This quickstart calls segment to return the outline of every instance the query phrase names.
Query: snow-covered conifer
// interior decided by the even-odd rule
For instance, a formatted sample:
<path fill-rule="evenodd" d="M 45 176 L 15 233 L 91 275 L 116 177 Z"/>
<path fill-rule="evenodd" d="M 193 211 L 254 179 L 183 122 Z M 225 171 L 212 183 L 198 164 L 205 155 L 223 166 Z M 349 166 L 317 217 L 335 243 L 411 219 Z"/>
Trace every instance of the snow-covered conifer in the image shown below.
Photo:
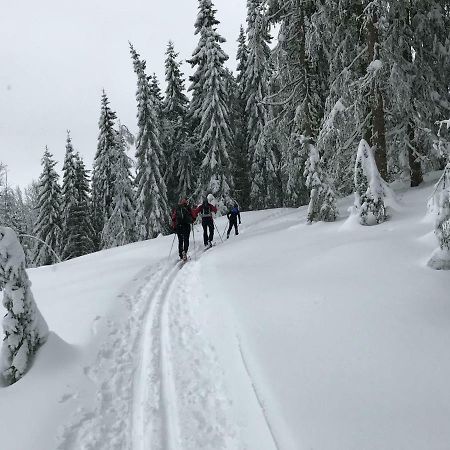
<path fill-rule="evenodd" d="M 248 57 L 248 50 L 244 28 L 241 25 L 238 39 L 237 64 L 237 75 L 235 80 L 230 78 L 230 82 L 227 88 L 231 102 L 232 124 L 234 131 L 234 145 L 233 166 L 234 190 L 236 199 L 242 210 L 248 209 L 250 202 L 250 186 L 249 159 L 247 141 L 247 117 L 245 111 L 247 101 L 245 94 L 245 75 Z"/>
<path fill-rule="evenodd" d="M 130 169 L 132 165 L 130 159 L 126 153 L 127 146 L 123 135 L 120 130 L 117 134 L 116 155 L 113 168 L 116 181 L 114 187 L 112 205 L 112 213 L 105 225 L 102 234 L 102 248 L 109 248 L 127 244 L 136 241 L 135 223 L 134 194 Z"/>
<path fill-rule="evenodd" d="M 195 129 L 199 124 L 202 112 L 203 102 L 204 104 L 205 86 L 208 68 L 207 65 L 207 53 L 206 40 L 208 35 L 208 31 L 220 23 L 215 17 L 216 11 L 211 0 L 199 0 L 198 7 L 198 12 L 195 24 L 195 35 L 199 35 L 199 41 L 197 46 L 192 55 L 191 59 L 187 61 L 195 70 L 194 74 L 190 77 L 191 84 L 188 91 L 192 91 L 192 99 L 189 108 L 192 129 Z M 226 40 L 217 34 L 217 39 L 220 44 Z"/>
<path fill-rule="evenodd" d="M 268 108 L 264 101 L 269 94 L 271 74 L 270 52 L 269 43 L 271 39 L 267 22 L 264 12 L 265 3 L 261 0 L 247 0 L 247 17 L 248 54 L 246 63 L 244 96 L 246 100 L 247 132 L 247 144 L 250 166 L 251 190 L 250 194 L 252 207 L 264 207 L 270 204 L 268 191 L 274 191 L 270 184 L 275 177 L 274 171 L 275 169 L 267 132 L 262 136 L 270 117 Z"/>
<path fill-rule="evenodd" d="M 72 144 L 69 130 L 67 133 L 66 152 L 63 167 L 62 198 L 61 212 L 62 228 L 61 251 L 61 257 L 66 260 L 70 257 L 69 253 L 70 253 L 68 244 L 73 240 L 73 235 L 78 233 L 78 230 L 76 230 L 73 216 L 74 209 L 78 201 L 77 196 L 78 198 L 76 183 L 77 178 L 75 154 Z"/>
<path fill-rule="evenodd" d="M 316 221 L 325 221 L 330 222 L 336 220 L 338 214 L 336 204 L 335 196 L 331 187 L 325 178 L 322 166 L 323 164 L 316 146 L 306 138 L 302 138 L 308 141 L 302 144 L 305 148 L 309 149 L 309 157 L 305 166 L 304 177 L 306 181 L 306 185 L 310 191 L 310 199 L 307 220 L 309 224 Z"/>
<path fill-rule="evenodd" d="M 444 170 L 443 174 L 436 185 L 431 201 L 433 207 L 433 211 L 436 215 L 435 226 L 435 234 L 439 243 L 439 248 L 433 253 L 428 265 L 434 269 L 443 270 L 450 270 L 450 161 Z"/>
<path fill-rule="evenodd" d="M 94 243 L 97 249 L 101 248 L 101 235 L 104 225 L 111 215 L 112 195 L 115 182 L 115 175 L 112 169 L 116 152 L 116 134 L 114 127 L 116 116 L 115 112 L 110 109 L 108 97 L 103 90 L 101 101 L 101 112 L 99 122 L 99 131 L 97 150 L 94 161 L 92 175 L 92 222 L 95 232 L 95 239 Z"/>
<path fill-rule="evenodd" d="M 61 190 L 58 182 L 59 176 L 55 170 L 56 163 L 53 159 L 53 157 L 46 147 L 42 160 L 43 170 L 39 179 L 39 193 L 37 207 L 38 215 L 34 230 L 34 235 L 39 241 L 35 250 L 34 262 L 37 266 L 57 263 L 58 259 L 55 254 L 60 249 L 61 235 Z"/>
<path fill-rule="evenodd" d="M 0 291 L 3 291 L 3 305 L 7 311 L 3 321 L 4 338 L 0 357 L 0 373 L 7 384 L 12 384 L 21 378 L 29 368 L 33 357 L 41 345 L 46 341 L 48 334 L 48 328 L 35 303 L 31 290 L 31 284 L 25 269 L 25 254 L 13 230 L 6 227 L 0 227 Z"/>
<path fill-rule="evenodd" d="M 384 222 L 387 218 L 384 198 L 386 194 L 385 191 L 386 187 L 378 171 L 371 147 L 363 138 L 359 145 L 355 165 L 354 183 L 355 189 L 355 199 L 354 206 L 355 212 L 359 217 L 361 225 L 369 225 L 378 224 Z"/>
<path fill-rule="evenodd" d="M 74 153 L 75 183 L 75 200 L 70 211 L 70 227 L 71 231 L 64 247 L 64 257 L 67 259 L 78 257 L 95 251 L 95 247 L 94 242 L 95 234 L 90 213 L 91 209 L 89 182 L 88 172 L 81 157 L 78 153 Z"/>
<path fill-rule="evenodd" d="M 134 70 L 138 78 L 136 96 L 138 107 L 137 117 L 139 130 L 136 142 L 136 177 L 135 181 L 136 187 L 136 215 L 137 235 L 138 239 L 146 239 L 154 237 L 167 231 L 169 210 L 168 205 L 166 184 L 161 173 L 161 161 L 164 157 L 158 137 L 156 114 L 147 78 L 145 72 L 146 63 L 141 59 L 130 43 L 130 49 L 133 61 Z"/>
<path fill-rule="evenodd" d="M 179 178 L 179 172 L 192 174 L 195 161 L 195 152 L 186 152 L 188 141 L 187 112 L 188 100 L 184 92 L 184 82 L 183 75 L 180 69 L 181 62 L 177 61 L 178 53 L 176 53 L 172 42 L 169 42 L 166 54 L 165 69 L 165 79 L 167 84 L 163 106 L 163 112 L 166 122 L 165 132 L 166 148 L 166 158 L 167 162 L 165 179 L 167 184 L 169 201 L 172 203 L 176 202 L 181 194 L 178 188 L 183 185 L 183 190 L 192 187 L 192 182 L 189 176 L 183 180 Z M 186 192 L 181 195 L 186 197 Z M 189 154 L 189 158 L 185 157 Z"/>
<path fill-rule="evenodd" d="M 232 202 L 231 193 L 233 186 L 230 158 L 228 152 L 232 145 L 232 133 L 230 127 L 228 99 L 225 87 L 227 75 L 224 63 L 228 58 L 222 49 L 220 45 L 224 40 L 216 30 L 215 25 L 219 23 L 215 18 L 215 11 L 210 0 L 199 0 L 199 11 L 196 23 L 196 33 L 200 33 L 200 42 L 190 62 L 193 67 L 197 66 L 196 73 L 191 77 L 193 94 L 191 109 L 192 116 L 199 121 L 197 133 L 200 151 L 203 157 L 197 189 L 197 196 L 201 197 L 210 192 L 216 198 L 219 209 L 223 211 Z"/>

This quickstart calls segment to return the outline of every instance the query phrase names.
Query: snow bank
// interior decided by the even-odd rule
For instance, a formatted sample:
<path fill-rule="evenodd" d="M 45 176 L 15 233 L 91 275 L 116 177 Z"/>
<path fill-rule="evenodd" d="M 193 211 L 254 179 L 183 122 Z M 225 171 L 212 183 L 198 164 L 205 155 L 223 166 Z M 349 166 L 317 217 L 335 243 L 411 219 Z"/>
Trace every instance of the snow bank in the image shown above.
<path fill-rule="evenodd" d="M 296 450 L 306 448 L 329 450 L 377 450 L 381 449 L 444 450 L 450 441 L 450 362 L 447 356 L 450 343 L 449 272 L 429 270 L 426 263 L 435 245 L 430 222 L 422 220 L 433 185 L 397 192 L 400 208 L 390 220 L 371 228 L 343 221 L 305 226 L 306 208 L 270 210 L 242 214 L 241 233 L 195 258 L 181 270 L 167 262 L 172 236 L 81 257 L 57 266 L 30 270 L 37 302 L 53 331 L 28 375 L 10 388 L 0 389 L 0 418 L 3 428 L 1 447 L 10 450 L 146 448 L 151 444 L 157 448 L 208 449 Z M 352 199 L 339 200 L 340 216 L 344 217 Z M 24 430 L 16 420 L 19 415 L 30 425 Z M 221 232 L 227 223 L 223 217 L 216 222 Z"/>

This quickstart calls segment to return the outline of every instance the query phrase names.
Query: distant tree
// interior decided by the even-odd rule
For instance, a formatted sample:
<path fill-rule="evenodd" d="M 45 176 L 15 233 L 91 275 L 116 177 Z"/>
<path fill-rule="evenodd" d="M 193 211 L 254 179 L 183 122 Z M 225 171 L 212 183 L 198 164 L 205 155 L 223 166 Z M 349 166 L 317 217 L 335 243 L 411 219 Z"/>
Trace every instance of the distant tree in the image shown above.
<path fill-rule="evenodd" d="M 31 284 L 25 269 L 25 254 L 13 230 L 6 227 L 0 227 L 0 288 L 3 292 L 3 304 L 6 309 L 6 314 L 3 320 L 3 330 L 5 335 L 1 352 L 0 367 L 2 377 L 7 384 L 12 384 L 21 378 L 30 367 L 32 360 L 38 349 L 46 341 L 48 334 L 48 328 L 35 303 L 31 290 Z"/>
<path fill-rule="evenodd" d="M 133 184 L 130 170 L 132 166 L 130 158 L 126 154 L 127 146 L 123 134 L 119 131 L 116 136 L 117 141 L 115 162 L 113 168 L 115 174 L 116 182 L 114 186 L 111 216 L 105 224 L 102 234 L 102 244 L 103 248 L 109 248 L 127 244 L 136 241 L 135 222 L 135 214 Z"/>
<path fill-rule="evenodd" d="M 233 188 L 230 157 L 228 150 L 233 145 L 227 93 L 225 88 L 226 84 L 227 74 L 224 63 L 228 58 L 220 46 L 224 41 L 214 26 L 219 23 L 215 18 L 215 11 L 210 0 L 199 0 L 199 13 L 196 23 L 196 33 L 200 33 L 200 39 L 199 44 L 190 62 L 193 67 L 197 67 L 195 74 L 191 77 L 192 83 L 190 90 L 193 90 L 193 97 L 191 105 L 191 113 L 194 120 L 198 120 L 198 126 L 197 135 L 199 139 L 199 146 L 203 159 L 201 164 L 197 190 L 198 198 L 210 193 L 216 198 L 219 209 L 223 212 L 232 201 L 231 193 Z"/>
<path fill-rule="evenodd" d="M 192 175 L 195 162 L 195 152 L 186 152 L 187 144 L 189 140 L 187 117 L 188 100 L 184 92 L 184 82 L 183 75 L 180 69 L 181 62 L 177 61 L 178 53 L 176 53 L 172 42 L 169 42 L 166 54 L 165 69 L 165 79 L 167 84 L 163 106 L 163 112 L 166 122 L 165 136 L 166 144 L 166 158 L 167 162 L 165 178 L 167 185 L 169 202 L 172 204 L 177 201 L 180 195 L 185 196 L 193 186 Z M 181 193 L 180 187 L 184 194 Z"/>
<path fill-rule="evenodd" d="M 231 80 L 227 89 L 228 93 L 231 98 L 231 120 L 234 133 L 233 175 L 235 186 L 234 190 L 236 199 L 243 210 L 248 209 L 250 205 L 250 186 L 249 161 L 247 129 L 247 116 L 245 111 L 247 102 L 245 91 L 245 75 L 248 58 L 248 50 L 244 28 L 241 25 L 238 41 L 237 61 L 238 63 L 236 80 Z"/>
<path fill-rule="evenodd" d="M 101 248 L 101 235 L 104 226 L 112 212 L 112 198 L 115 181 L 115 175 L 113 171 L 114 161 L 116 153 L 116 132 L 114 128 L 116 117 L 116 113 L 112 111 L 109 105 L 109 100 L 104 90 L 101 100 L 101 113 L 99 121 L 99 126 L 100 132 L 98 138 L 97 150 L 94 161 L 92 176 L 92 223 L 95 233 L 94 244 L 97 250 Z"/>
<path fill-rule="evenodd" d="M 73 215 L 78 201 L 78 195 L 76 183 L 77 178 L 75 152 L 74 151 L 69 130 L 67 134 L 66 150 L 63 168 L 62 197 L 61 214 L 62 226 L 61 255 L 63 259 L 69 259 L 73 253 L 73 249 L 71 247 L 71 243 L 78 232 Z"/>
<path fill-rule="evenodd" d="M 136 189 L 136 222 L 138 239 L 146 239 L 154 237 L 161 233 L 168 232 L 169 212 L 166 184 L 161 171 L 161 161 L 163 157 L 163 152 L 158 137 L 156 112 L 145 71 L 146 63 L 141 58 L 130 43 L 130 48 L 134 69 L 138 79 L 136 96 L 138 107 L 137 115 L 139 132 L 136 141 L 136 177 L 135 181 Z"/>
<path fill-rule="evenodd" d="M 264 102 L 269 94 L 271 74 L 272 70 L 270 58 L 270 51 L 269 44 L 271 40 L 268 24 L 264 12 L 264 4 L 262 0 L 247 0 L 247 21 L 248 53 L 246 59 L 244 79 L 244 96 L 246 100 L 247 134 L 247 144 L 250 166 L 251 190 L 250 194 L 252 207 L 263 208 L 268 206 L 272 203 L 270 199 L 273 195 L 273 186 L 275 178 L 276 164 L 273 156 L 271 142 L 273 135 L 267 132 L 263 135 L 266 126 L 270 119 L 269 109 Z"/>
<path fill-rule="evenodd" d="M 61 189 L 58 183 L 59 176 L 55 170 L 56 163 L 53 159 L 53 157 L 46 147 L 42 160 L 43 170 L 39 179 L 39 193 L 37 207 L 38 215 L 34 230 L 34 234 L 39 240 L 35 249 L 34 262 L 37 266 L 44 265 L 53 264 L 58 261 L 55 254 L 60 248 L 62 230 L 61 229 Z"/>

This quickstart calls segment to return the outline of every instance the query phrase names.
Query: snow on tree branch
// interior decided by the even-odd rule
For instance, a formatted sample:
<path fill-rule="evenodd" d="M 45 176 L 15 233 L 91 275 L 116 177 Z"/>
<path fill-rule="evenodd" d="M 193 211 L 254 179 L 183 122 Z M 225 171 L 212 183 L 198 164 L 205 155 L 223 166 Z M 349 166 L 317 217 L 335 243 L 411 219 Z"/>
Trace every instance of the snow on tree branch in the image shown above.
<path fill-rule="evenodd" d="M 3 328 L 5 335 L 1 352 L 0 369 L 1 375 L 8 384 L 12 384 L 21 378 L 29 368 L 33 357 L 41 345 L 46 341 L 48 334 L 48 327 L 36 305 L 31 290 L 31 284 L 25 269 L 25 254 L 13 230 L 7 227 L 0 227 L 0 288 L 3 292 L 3 304 L 7 311 L 3 321 Z"/>

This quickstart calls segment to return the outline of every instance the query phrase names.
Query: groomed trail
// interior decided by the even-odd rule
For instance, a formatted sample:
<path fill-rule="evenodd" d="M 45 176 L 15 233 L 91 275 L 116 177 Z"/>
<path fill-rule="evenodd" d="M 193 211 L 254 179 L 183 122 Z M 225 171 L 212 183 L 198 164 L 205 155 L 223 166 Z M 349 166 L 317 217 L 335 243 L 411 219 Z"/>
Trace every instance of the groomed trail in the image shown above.
<path fill-rule="evenodd" d="M 253 408 L 251 422 L 264 443 L 260 450 L 278 450 L 273 433 L 238 344 L 236 339 L 235 350 L 240 359 L 242 377 L 247 378 L 239 385 L 239 392 L 230 392 L 230 384 L 227 385 L 223 364 L 218 357 L 216 348 L 202 328 L 201 318 L 203 314 L 200 307 L 205 299 L 201 281 L 202 260 L 209 252 L 197 250 L 188 263 L 163 261 L 156 267 L 144 269 L 133 281 L 134 290 L 122 294 L 128 305 L 128 318 L 120 328 L 109 322 L 109 337 L 104 343 L 93 364 L 83 369 L 96 388 L 93 410 L 79 409 L 74 420 L 63 429 L 58 438 L 58 450 L 92 449 L 101 450 L 176 450 L 223 449 L 235 450 L 254 449 L 254 439 L 241 435 L 243 416 L 237 411 Z M 247 393 L 242 397 L 242 384 Z M 245 401 L 246 405 L 240 405 L 235 402 Z"/>

